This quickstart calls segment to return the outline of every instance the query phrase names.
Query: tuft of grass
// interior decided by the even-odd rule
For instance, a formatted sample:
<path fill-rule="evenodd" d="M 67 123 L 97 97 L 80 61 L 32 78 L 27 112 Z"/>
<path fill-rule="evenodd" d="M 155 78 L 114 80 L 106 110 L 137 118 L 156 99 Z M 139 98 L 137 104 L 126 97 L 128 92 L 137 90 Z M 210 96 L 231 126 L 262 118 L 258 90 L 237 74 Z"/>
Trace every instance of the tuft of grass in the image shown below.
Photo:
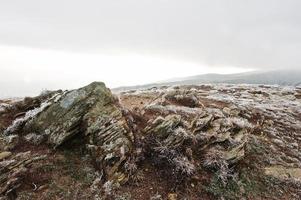
<path fill-rule="evenodd" d="M 240 199 L 244 197 L 252 199 L 254 197 L 258 196 L 262 196 L 262 194 L 266 194 L 268 193 L 268 189 L 266 185 L 259 181 L 257 181 L 254 174 L 245 170 L 236 178 L 229 179 L 225 185 L 220 179 L 217 171 L 212 178 L 210 183 L 206 187 L 205 185 L 203 189 L 217 198 L 224 197 L 222 198 L 232 200 L 236 199 Z"/>
<path fill-rule="evenodd" d="M 228 199 L 239 199 L 240 195 L 239 188 L 239 184 L 236 182 L 232 180 L 230 180 L 225 184 L 221 182 L 218 176 L 218 173 L 215 173 L 211 180 L 210 184 L 209 185 L 204 187 L 205 191 L 206 191 L 211 194 L 217 198 L 222 197 Z"/>
<path fill-rule="evenodd" d="M 208 152 L 207 153 L 203 161 L 203 165 L 207 168 L 216 171 L 215 173 L 217 177 L 221 182 L 222 184 L 226 185 L 229 179 L 234 178 L 235 178 L 235 174 L 233 174 L 233 170 L 232 170 L 227 162 L 223 156 L 223 154 L 218 150 L 212 150 Z"/>

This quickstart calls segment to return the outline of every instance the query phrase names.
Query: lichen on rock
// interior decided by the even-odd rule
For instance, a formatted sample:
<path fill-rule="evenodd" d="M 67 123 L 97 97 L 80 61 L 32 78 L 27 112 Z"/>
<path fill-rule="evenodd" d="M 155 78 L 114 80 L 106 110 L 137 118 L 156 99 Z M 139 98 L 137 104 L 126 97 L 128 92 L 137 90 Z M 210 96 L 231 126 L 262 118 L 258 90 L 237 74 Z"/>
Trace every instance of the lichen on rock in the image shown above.
<path fill-rule="evenodd" d="M 55 101 L 51 101 L 43 111 L 26 121 L 22 131 L 23 134 L 28 133 L 24 138 L 29 142 L 40 143 L 45 136 L 47 143 L 55 148 L 61 147 L 64 143 L 69 141 L 76 137 L 83 138 L 82 142 L 94 147 L 89 149 L 100 169 L 105 171 L 108 179 L 112 178 L 119 169 L 118 166 L 126 158 L 126 154 L 132 150 L 132 136 L 130 131 L 118 105 L 109 89 L 105 87 L 104 83 L 99 82 L 95 82 L 85 87 L 62 94 L 60 98 Z M 33 136 L 32 130 L 36 133 Z"/>

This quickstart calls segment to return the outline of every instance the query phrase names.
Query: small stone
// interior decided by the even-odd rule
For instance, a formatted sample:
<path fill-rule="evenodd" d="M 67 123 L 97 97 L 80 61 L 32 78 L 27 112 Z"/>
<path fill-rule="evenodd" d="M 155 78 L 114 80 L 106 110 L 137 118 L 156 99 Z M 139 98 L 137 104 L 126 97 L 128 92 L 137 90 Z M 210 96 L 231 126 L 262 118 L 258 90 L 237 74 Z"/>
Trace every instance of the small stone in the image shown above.
<path fill-rule="evenodd" d="M 177 200 L 177 194 L 175 193 L 169 193 L 168 196 L 168 200 Z"/>
<path fill-rule="evenodd" d="M 224 107 L 223 110 L 224 114 L 228 115 L 229 117 L 231 114 L 231 109 L 227 107 Z"/>
<path fill-rule="evenodd" d="M 6 152 L 1 152 L 0 155 L 0 160 L 6 159 L 7 158 L 12 155 L 12 153 L 8 151 L 4 151 Z"/>
<path fill-rule="evenodd" d="M 279 166 L 275 165 L 277 166 L 266 167 L 265 169 L 265 173 L 266 175 L 274 177 L 280 179 L 284 180 L 291 179 L 297 181 L 301 181 L 301 169 L 299 168 L 289 168 L 281 166 Z"/>

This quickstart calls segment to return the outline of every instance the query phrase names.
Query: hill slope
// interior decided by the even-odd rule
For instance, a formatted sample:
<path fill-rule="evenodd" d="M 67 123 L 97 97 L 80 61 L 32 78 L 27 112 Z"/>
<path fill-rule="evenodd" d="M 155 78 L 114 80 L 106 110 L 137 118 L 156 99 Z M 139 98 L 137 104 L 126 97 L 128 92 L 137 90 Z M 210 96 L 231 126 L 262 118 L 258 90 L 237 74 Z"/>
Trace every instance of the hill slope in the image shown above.
<path fill-rule="evenodd" d="M 203 84 L 218 83 L 241 84 L 258 84 L 273 85 L 294 86 L 301 85 L 301 70 L 281 70 L 277 71 L 268 71 L 264 72 L 260 71 L 251 72 L 235 74 L 225 74 L 227 75 L 219 74 L 207 74 L 188 77 L 175 78 L 157 83 L 152 83 L 144 85 L 115 88 L 114 91 L 119 91 L 133 89 L 137 89 L 153 87 L 157 86 L 170 85 L 190 85 Z"/>
<path fill-rule="evenodd" d="M 127 91 L 114 95 L 101 83 L 95 82 L 85 87 L 70 91 L 57 91 L 46 93 L 41 96 L 19 100 L 0 100 L 0 199 L 153 199 L 209 199 L 301 199 L 301 181 L 301 89 L 296 87 L 241 85 L 200 85 L 164 87 L 133 91 Z"/>

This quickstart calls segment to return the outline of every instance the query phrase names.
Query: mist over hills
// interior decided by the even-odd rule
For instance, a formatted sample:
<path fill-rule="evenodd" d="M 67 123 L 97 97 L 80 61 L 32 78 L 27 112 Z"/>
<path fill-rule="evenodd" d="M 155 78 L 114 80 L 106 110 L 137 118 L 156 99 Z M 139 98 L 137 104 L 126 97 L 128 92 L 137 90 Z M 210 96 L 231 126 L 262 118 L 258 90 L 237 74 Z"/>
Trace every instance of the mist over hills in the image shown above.
<path fill-rule="evenodd" d="M 205 74 L 187 77 L 181 77 L 144 85 L 133 86 L 125 87 L 114 88 L 113 91 L 119 91 L 131 89 L 137 89 L 157 86 L 170 85 L 189 85 L 204 84 L 217 83 L 240 84 L 260 84 L 271 85 L 294 86 L 301 86 L 301 70 L 275 70 L 273 71 L 258 71 L 242 73 L 234 74 Z"/>
<path fill-rule="evenodd" d="M 172 85 L 191 85 L 217 83 L 240 84 L 262 84 L 271 85 L 294 86 L 301 86 L 301 70 L 276 70 L 274 71 L 259 71 L 243 73 L 233 74 L 205 74 L 187 77 L 182 77 L 170 79 L 152 83 L 132 86 L 124 86 L 111 89 L 115 92 L 134 89 L 139 89 L 153 87 L 157 86 Z M 13 82 L 2 79 L 0 79 L 0 98 L 18 97 L 29 96 L 33 96 L 38 95 L 41 91 L 46 90 L 70 89 L 79 87 L 78 83 L 73 81 L 59 80 L 61 81 L 55 81 L 39 79 L 40 80 L 34 80 L 27 82 L 21 79 Z"/>

